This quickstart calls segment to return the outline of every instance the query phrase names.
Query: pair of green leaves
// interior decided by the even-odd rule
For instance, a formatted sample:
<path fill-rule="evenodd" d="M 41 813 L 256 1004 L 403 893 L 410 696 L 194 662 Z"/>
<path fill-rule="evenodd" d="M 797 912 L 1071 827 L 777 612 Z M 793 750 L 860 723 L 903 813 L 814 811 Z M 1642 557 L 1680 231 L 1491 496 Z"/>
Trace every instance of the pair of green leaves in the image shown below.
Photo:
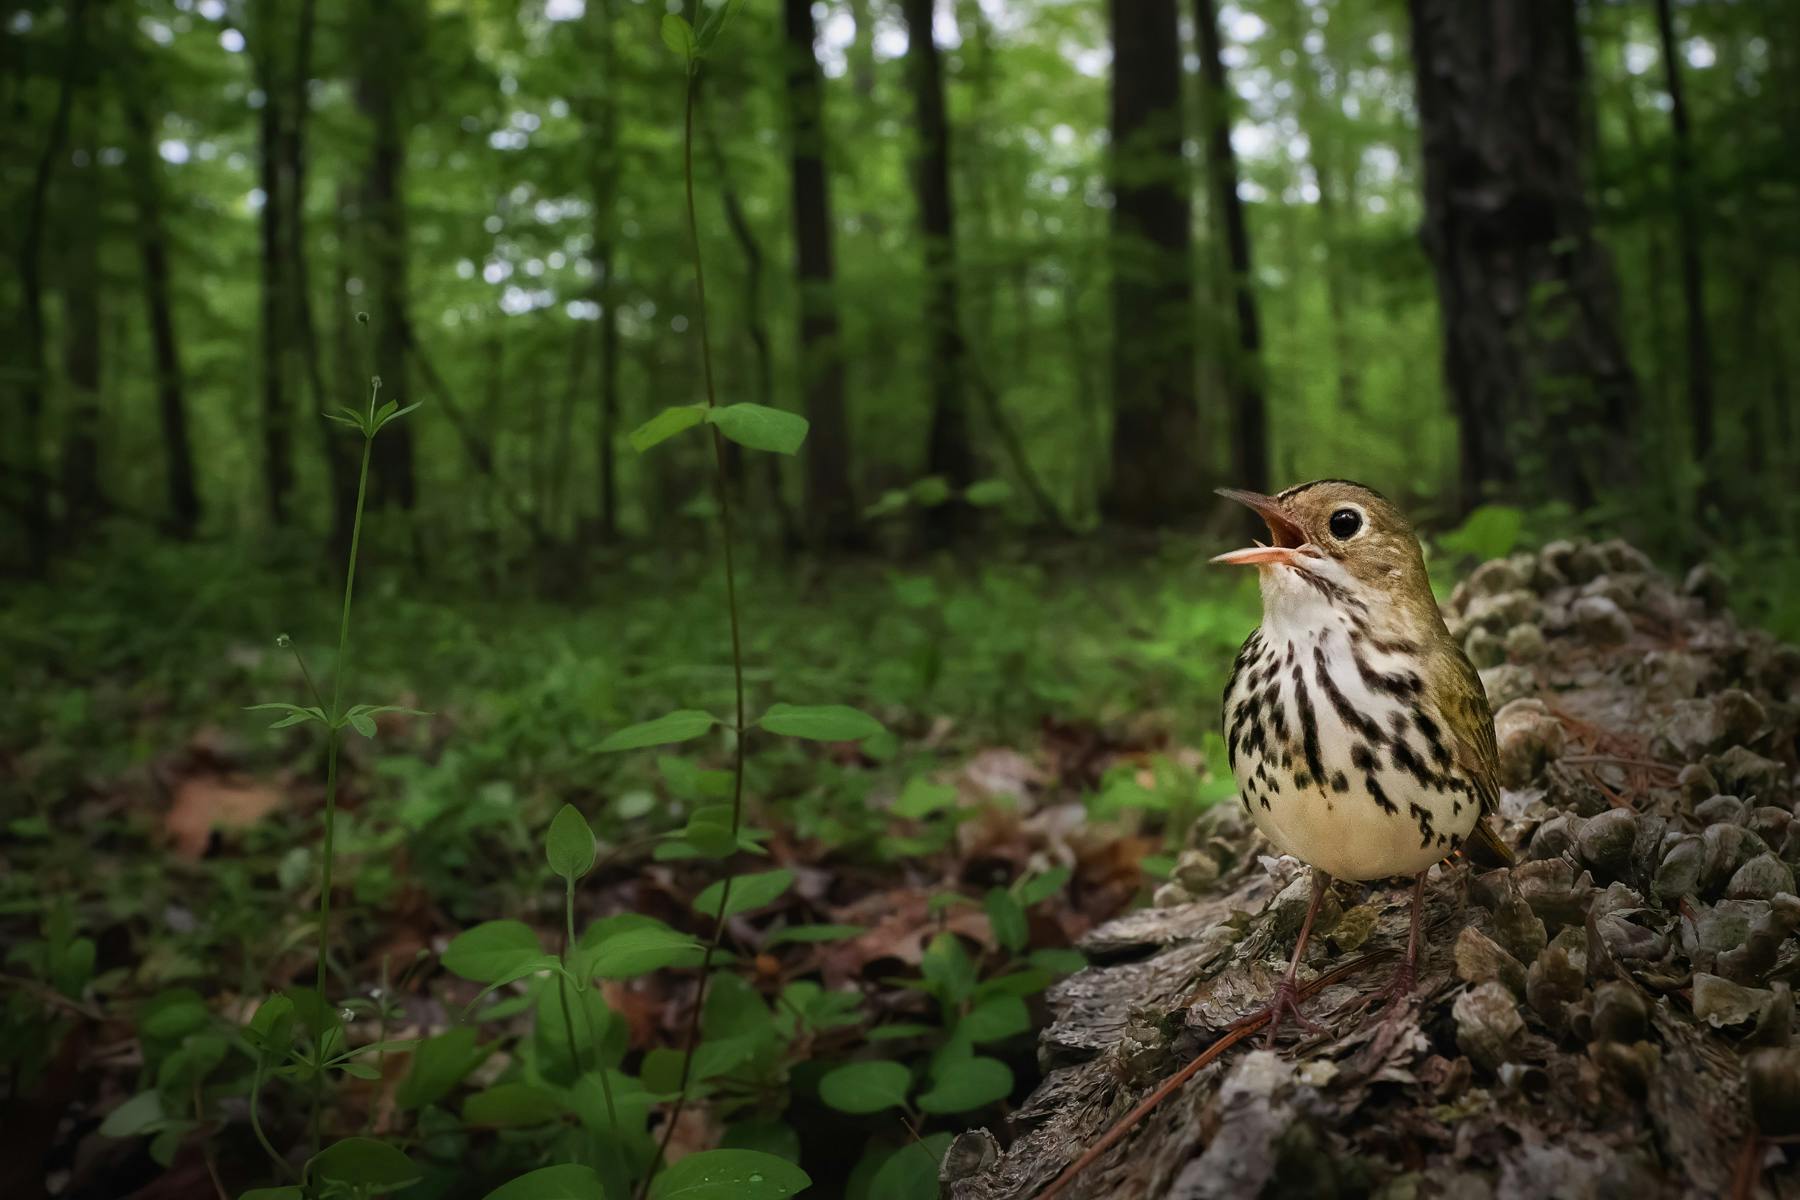
<path fill-rule="evenodd" d="M 396 400 L 390 400 L 377 407 L 374 401 L 380 392 L 381 382 L 379 376 L 371 378 L 371 391 L 369 407 L 361 411 L 342 405 L 334 412 L 323 414 L 327 420 L 359 430 L 366 439 L 373 439 L 386 424 L 420 407 L 420 401 L 401 407 Z"/>
<path fill-rule="evenodd" d="M 883 732 L 880 721 L 854 708 L 842 705 L 798 706 L 779 703 L 773 705 L 755 724 L 768 732 L 811 740 L 834 741 L 855 741 Z M 602 752 L 612 752 L 685 742 L 705 734 L 721 722 L 713 714 L 698 710 L 680 710 L 655 719 L 617 730 L 602 740 L 598 748 Z"/>
<path fill-rule="evenodd" d="M 965 1112 L 999 1101 L 1011 1093 L 1014 1081 L 1009 1067 L 998 1059 L 966 1054 L 944 1056 L 931 1070 L 931 1087 L 917 1097 L 917 1108 L 929 1113 L 946 1114 Z M 826 1073 L 819 1081 L 820 1098 L 830 1107 L 850 1114 L 867 1115 L 893 1108 L 905 1108 L 913 1080 L 911 1070 L 897 1062 L 881 1060 L 846 1064 Z"/>
<path fill-rule="evenodd" d="M 663 18 L 660 29 L 663 43 L 690 67 L 710 51 L 726 24 L 735 15 L 744 0 L 726 0 L 711 11 L 697 32 L 682 15 L 671 13 Z"/>
<path fill-rule="evenodd" d="M 696 941 L 651 918 L 629 915 L 596 922 L 579 939 L 573 967 L 596 978 L 615 979 L 634 978 L 668 966 L 693 965 L 702 949 Z M 546 952 L 530 927 L 515 919 L 484 922 L 460 933 L 445 950 L 441 959 L 446 968 L 462 978 L 494 988 L 541 971 L 561 970 L 561 962 Z"/>
<path fill-rule="evenodd" d="M 641 454 L 681 432 L 704 423 L 712 425 L 726 438 L 749 449 L 792 455 L 796 453 L 807 435 L 809 424 L 805 418 L 790 412 L 752 403 L 740 403 L 726 406 L 691 404 L 667 408 L 632 432 L 628 438 L 635 452 Z M 671 14 L 666 20 L 682 21 L 679 15 Z"/>
<path fill-rule="evenodd" d="M 431 715 L 424 711 L 402 706 L 361 704 L 350 707 L 334 721 L 319 706 L 303 706 L 281 702 L 270 702 L 247 706 L 246 711 L 278 711 L 288 714 L 270 725 L 270 729 L 279 729 L 307 722 L 315 722 L 334 728 L 350 727 L 363 736 L 373 738 L 377 731 L 375 716 L 387 713 L 399 713 L 417 716 Z"/>

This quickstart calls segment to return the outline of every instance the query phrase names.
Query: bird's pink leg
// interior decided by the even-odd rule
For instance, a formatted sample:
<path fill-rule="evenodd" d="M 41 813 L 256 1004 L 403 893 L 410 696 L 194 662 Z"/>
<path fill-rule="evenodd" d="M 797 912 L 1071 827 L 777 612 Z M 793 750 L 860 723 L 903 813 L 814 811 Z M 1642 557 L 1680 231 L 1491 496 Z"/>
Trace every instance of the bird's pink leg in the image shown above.
<path fill-rule="evenodd" d="M 1315 868 L 1313 872 L 1311 899 L 1298 935 L 1289 967 L 1268 1007 L 1236 1023 L 1247 1024 L 1267 1014 L 1269 1023 L 1264 1045 L 1272 1049 L 1285 1016 L 1291 1016 L 1295 1022 L 1313 1034 L 1326 1032 L 1321 1026 L 1309 1019 L 1300 1011 L 1296 976 L 1317 914 L 1322 904 L 1330 880 L 1329 876 Z"/>
<path fill-rule="evenodd" d="M 1406 955 L 1388 986 L 1377 998 L 1383 998 L 1396 1005 L 1412 994 L 1415 987 L 1424 891 L 1429 868 L 1416 876 L 1411 903 L 1411 921 Z"/>

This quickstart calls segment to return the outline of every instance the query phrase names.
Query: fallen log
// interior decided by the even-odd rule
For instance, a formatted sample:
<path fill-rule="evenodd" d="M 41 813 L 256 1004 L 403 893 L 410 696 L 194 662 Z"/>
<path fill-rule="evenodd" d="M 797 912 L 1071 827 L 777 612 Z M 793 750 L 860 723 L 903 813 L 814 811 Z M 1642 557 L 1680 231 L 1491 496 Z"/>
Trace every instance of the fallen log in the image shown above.
<path fill-rule="evenodd" d="M 1723 584 L 1704 566 L 1677 586 L 1626 543 L 1560 544 L 1478 567 L 1445 605 L 1447 620 L 1479 668 L 1495 709 L 1503 777 L 1502 827 L 1520 862 L 1497 872 L 1451 864 L 1433 873 L 1425 904 L 1427 938 L 1414 999 L 1384 1016 L 1369 1011 L 1406 939 L 1406 890 L 1340 883 L 1329 898 L 1302 971 L 1323 1036 L 1288 1029 L 1273 1052 L 1232 1029 L 1269 1002 L 1307 902 L 1306 872 L 1272 852 L 1234 801 L 1209 810 L 1195 825 L 1173 878 L 1151 906 L 1096 929 L 1082 943 L 1093 965 L 1055 988 L 1039 1051 L 1045 1079 L 1003 1129 L 964 1132 L 943 1161 L 942 1192 L 955 1200 L 1009 1200 L 1033 1196 L 1230 1198 L 1268 1196 L 1800 1197 L 1800 1047 L 1790 1042 L 1800 961 L 1796 763 L 1800 761 L 1800 650 L 1738 625 L 1723 609 Z"/>

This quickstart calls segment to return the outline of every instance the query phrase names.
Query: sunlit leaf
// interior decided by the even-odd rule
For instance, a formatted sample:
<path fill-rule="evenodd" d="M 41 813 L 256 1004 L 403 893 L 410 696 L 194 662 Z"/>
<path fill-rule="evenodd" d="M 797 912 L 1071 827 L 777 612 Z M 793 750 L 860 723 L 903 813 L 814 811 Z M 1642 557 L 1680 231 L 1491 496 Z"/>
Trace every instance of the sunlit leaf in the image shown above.
<path fill-rule="evenodd" d="M 791 455 L 797 453 L 808 432 L 808 421 L 797 414 L 752 403 L 741 403 L 706 410 L 706 417 L 726 438 L 748 448 Z"/>

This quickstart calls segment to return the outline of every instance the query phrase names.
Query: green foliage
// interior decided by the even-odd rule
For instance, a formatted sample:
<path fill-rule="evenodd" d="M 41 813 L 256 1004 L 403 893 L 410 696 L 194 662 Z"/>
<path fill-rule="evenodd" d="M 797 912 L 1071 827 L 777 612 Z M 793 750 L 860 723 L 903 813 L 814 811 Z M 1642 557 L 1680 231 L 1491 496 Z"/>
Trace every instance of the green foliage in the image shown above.
<path fill-rule="evenodd" d="M 488 1193 L 484 1200 L 604 1200 L 601 1179 L 591 1167 L 570 1163 L 540 1168 L 519 1177 Z"/>
<path fill-rule="evenodd" d="M 553 872 L 571 882 L 587 874 L 594 866 L 597 849 L 594 834 L 582 814 L 571 805 L 564 805 L 553 820 L 546 834 L 545 845 L 547 859 Z"/>

